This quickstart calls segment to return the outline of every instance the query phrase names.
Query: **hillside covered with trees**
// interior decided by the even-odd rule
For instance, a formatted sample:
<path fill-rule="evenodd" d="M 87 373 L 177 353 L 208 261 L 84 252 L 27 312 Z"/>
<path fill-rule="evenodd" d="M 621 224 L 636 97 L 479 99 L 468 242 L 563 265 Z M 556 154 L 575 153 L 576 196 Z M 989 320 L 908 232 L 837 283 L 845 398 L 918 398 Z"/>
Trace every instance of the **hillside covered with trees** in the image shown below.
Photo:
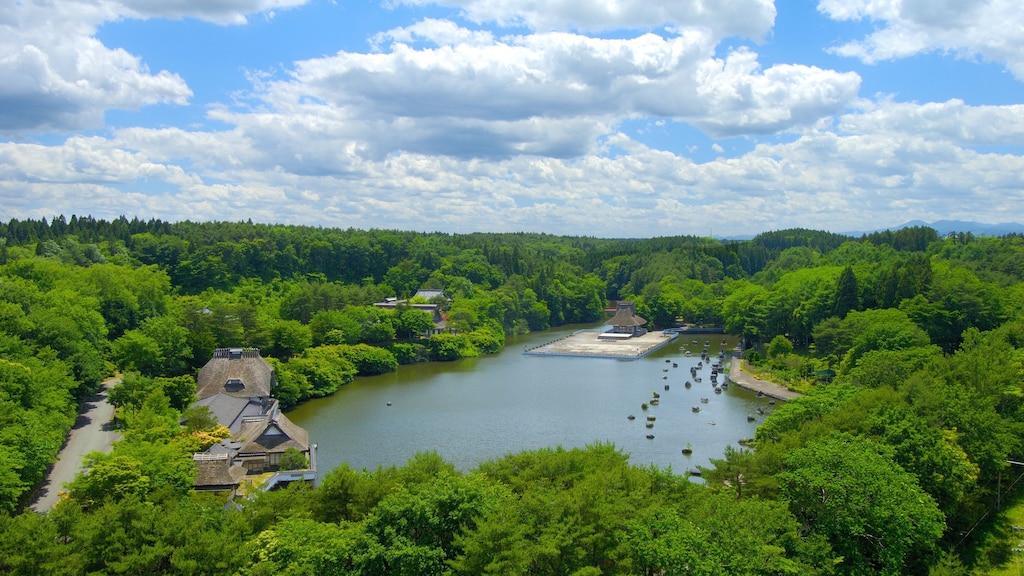
<path fill-rule="evenodd" d="M 234 223 L 172 222 L 76 217 L 0 223 L 0 571 L 11 574 L 554 574 L 970 574 L 1007 564 L 1012 555 L 1005 509 L 1019 500 L 1024 454 L 1024 237 L 937 236 L 930 228 L 911 228 L 855 238 L 812 230 L 776 230 L 739 243 L 696 237 L 613 239 L 525 234 L 451 234 Z M 606 305 L 632 299 L 639 313 L 661 328 L 681 322 L 722 325 L 745 338 L 750 362 L 806 392 L 782 406 L 759 427 L 753 447 L 726 451 L 697 485 L 666 470 L 633 467 L 612 445 L 515 453 L 461 473 L 434 454 L 421 454 L 402 467 L 359 472 L 343 466 L 326 474 L 320 485 L 263 493 L 237 507 L 190 490 L 195 472 L 189 456 L 223 434 L 207 414 L 190 408 L 197 370 L 218 346 L 259 347 L 278 370 L 277 396 L 285 407 L 332 393 L 359 374 L 382 373 L 415 362 L 449 360 L 499 351 L 508 335 L 603 319 Z M 69 485 L 68 497 L 46 515 L 23 511 L 56 456 L 83 400 L 114 372 L 125 376 L 111 395 L 125 433 L 110 455 L 92 455 L 90 472 Z M 389 297 L 407 299 L 423 288 L 444 290 L 441 306 L 450 332 L 428 335 L 431 318 L 411 306 L 373 307 Z"/>

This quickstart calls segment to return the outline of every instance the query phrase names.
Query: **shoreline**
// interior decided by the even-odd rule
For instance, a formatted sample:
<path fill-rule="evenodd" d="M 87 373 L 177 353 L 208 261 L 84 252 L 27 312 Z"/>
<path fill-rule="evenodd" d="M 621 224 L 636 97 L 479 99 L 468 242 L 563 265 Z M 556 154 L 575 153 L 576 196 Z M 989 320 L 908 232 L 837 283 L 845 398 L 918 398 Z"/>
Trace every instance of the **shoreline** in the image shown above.
<path fill-rule="evenodd" d="M 766 396 L 779 400 L 785 401 L 802 396 L 801 393 L 790 390 L 784 386 L 763 380 L 751 374 L 742 371 L 742 359 L 734 355 L 730 362 L 729 381 L 743 388 L 761 393 Z"/>

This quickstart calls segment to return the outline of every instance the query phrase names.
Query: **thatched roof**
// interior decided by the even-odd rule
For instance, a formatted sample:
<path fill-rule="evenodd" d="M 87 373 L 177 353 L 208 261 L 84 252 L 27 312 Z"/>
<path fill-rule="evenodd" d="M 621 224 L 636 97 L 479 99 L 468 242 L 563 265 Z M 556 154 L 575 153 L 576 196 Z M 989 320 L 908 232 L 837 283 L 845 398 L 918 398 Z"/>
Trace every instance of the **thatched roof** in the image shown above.
<path fill-rule="evenodd" d="M 636 315 L 635 306 L 633 302 L 624 301 L 617 303 L 616 313 L 611 319 L 606 322 L 607 325 L 633 327 L 646 325 L 647 321 L 643 318 Z"/>
<path fill-rule="evenodd" d="M 223 348 L 215 350 L 214 355 L 200 371 L 197 380 L 197 397 L 206 398 L 222 393 L 239 398 L 268 397 L 276 383 L 274 368 L 260 356 L 258 349 L 234 349 Z"/>
<path fill-rule="evenodd" d="M 194 485 L 198 489 L 214 490 L 225 489 L 230 489 L 238 486 L 247 473 L 240 465 L 232 464 L 230 457 L 226 454 L 214 454 L 200 453 L 193 456 L 198 472 Z"/>
<path fill-rule="evenodd" d="M 283 452 L 289 448 L 293 448 L 305 452 L 309 447 L 309 437 L 307 431 L 292 422 L 283 414 L 275 409 L 263 419 L 248 419 L 236 436 L 242 444 L 239 454 L 278 453 Z"/>

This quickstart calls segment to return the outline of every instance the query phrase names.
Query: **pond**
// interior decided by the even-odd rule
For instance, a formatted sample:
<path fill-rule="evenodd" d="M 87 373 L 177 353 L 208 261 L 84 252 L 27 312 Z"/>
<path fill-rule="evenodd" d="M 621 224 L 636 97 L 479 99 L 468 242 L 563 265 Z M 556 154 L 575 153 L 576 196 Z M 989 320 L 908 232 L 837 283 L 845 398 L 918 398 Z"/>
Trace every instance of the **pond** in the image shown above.
<path fill-rule="evenodd" d="M 581 447 L 598 442 L 608 442 L 629 455 L 631 464 L 673 469 L 678 474 L 721 457 L 727 445 L 737 446 L 738 439 L 752 437 L 760 417 L 756 409 L 771 410 L 768 400 L 733 385 L 717 394 L 713 389 L 707 364 L 700 373 L 704 382 L 696 383 L 689 369 L 697 364 L 706 340 L 711 359 L 724 349 L 727 358 L 737 339 L 719 334 L 684 336 L 639 360 L 627 360 L 523 355 L 523 350 L 555 339 L 580 329 L 602 329 L 600 325 L 572 326 L 507 339 L 505 349 L 499 354 L 450 362 L 402 366 L 394 373 L 372 377 L 361 377 L 329 397 L 306 402 L 288 413 L 289 418 L 309 432 L 311 441 L 318 444 L 319 476 L 346 462 L 354 469 L 374 469 L 380 465 L 402 465 L 417 452 L 434 451 L 461 470 L 471 470 L 479 463 L 510 453 L 546 447 Z M 660 394 L 659 404 L 642 411 L 641 404 L 650 401 L 654 393 Z M 648 415 L 655 417 L 652 428 L 646 428 Z M 689 445 L 693 453 L 685 456 L 681 450 Z M 681 346 L 693 351 L 688 358 Z"/>

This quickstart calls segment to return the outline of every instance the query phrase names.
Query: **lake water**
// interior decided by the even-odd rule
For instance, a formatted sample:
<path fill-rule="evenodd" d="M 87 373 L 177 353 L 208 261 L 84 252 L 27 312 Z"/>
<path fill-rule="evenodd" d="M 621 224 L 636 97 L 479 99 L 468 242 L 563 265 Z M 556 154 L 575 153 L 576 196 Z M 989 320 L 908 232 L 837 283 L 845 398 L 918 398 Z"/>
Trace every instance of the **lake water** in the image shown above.
<path fill-rule="evenodd" d="M 311 441 L 318 444 L 319 476 L 345 462 L 355 469 L 374 469 L 379 465 L 403 465 L 415 452 L 434 451 L 461 470 L 472 470 L 478 463 L 516 452 L 544 447 L 581 447 L 597 442 L 609 442 L 628 455 L 631 463 L 644 466 L 651 464 L 680 473 L 722 455 L 726 446 L 753 435 L 761 416 L 750 422 L 758 407 L 769 410 L 768 400 L 732 384 L 719 395 L 713 391 L 707 365 L 700 374 L 704 381 L 685 388 L 706 339 L 710 341 L 709 354 L 713 359 L 724 346 L 727 358 L 737 339 L 729 337 L 723 347 L 721 334 L 697 335 L 698 346 L 682 337 L 642 359 L 630 360 L 523 355 L 524 348 L 542 344 L 582 328 L 599 329 L 600 325 L 566 327 L 507 339 L 505 350 L 498 354 L 445 363 L 427 363 L 399 367 L 398 372 L 372 377 L 361 377 L 329 397 L 307 402 L 288 412 L 289 418 L 309 432 Z M 656 391 L 661 403 L 644 411 L 640 408 Z M 653 428 L 645 428 L 646 416 L 656 417 Z M 693 453 L 687 457 L 680 451 L 690 443 Z M 692 350 L 692 357 L 686 357 L 681 345 Z"/>

